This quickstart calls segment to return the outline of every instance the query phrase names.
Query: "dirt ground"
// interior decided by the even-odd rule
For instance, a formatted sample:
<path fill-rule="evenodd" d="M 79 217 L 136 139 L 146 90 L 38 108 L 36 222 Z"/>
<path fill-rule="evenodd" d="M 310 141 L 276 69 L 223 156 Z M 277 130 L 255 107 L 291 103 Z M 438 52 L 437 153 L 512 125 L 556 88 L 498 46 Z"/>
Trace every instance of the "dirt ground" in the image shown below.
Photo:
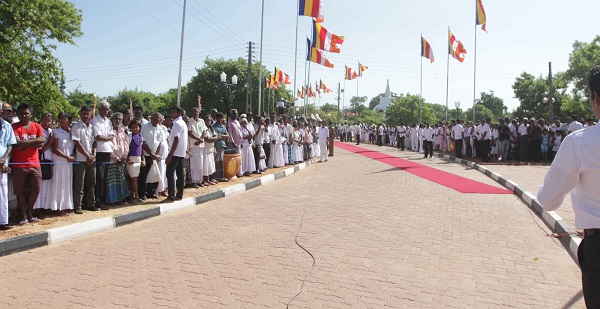
<path fill-rule="evenodd" d="M 0 240 L 18 236 L 40 232 L 50 229 L 91 220 L 125 214 L 158 206 L 165 197 L 160 197 L 157 199 L 148 199 L 146 202 L 133 205 L 129 204 L 111 206 L 109 210 L 99 211 L 88 211 L 84 210 L 84 214 L 79 215 L 72 213 L 66 216 L 59 216 L 49 211 L 46 217 L 42 216 L 42 220 L 36 223 L 29 223 L 22 226 L 13 225 L 11 229 L 4 231 L 0 231 Z M 272 174 L 293 166 L 287 166 L 285 167 L 269 169 L 261 174 L 253 174 L 252 176 L 239 178 L 234 177 L 228 182 L 219 183 L 208 187 L 195 188 L 185 188 L 184 193 L 184 198 L 193 197 L 213 192 L 226 187 L 254 180 L 266 175 Z"/>

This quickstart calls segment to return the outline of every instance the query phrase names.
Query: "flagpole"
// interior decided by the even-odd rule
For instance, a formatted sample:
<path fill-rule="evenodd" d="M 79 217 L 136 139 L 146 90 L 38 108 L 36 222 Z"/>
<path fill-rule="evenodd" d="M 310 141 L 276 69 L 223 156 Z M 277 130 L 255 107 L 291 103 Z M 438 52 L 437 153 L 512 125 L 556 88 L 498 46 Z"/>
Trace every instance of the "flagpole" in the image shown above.
<path fill-rule="evenodd" d="M 299 12 L 298 10 L 296 13 L 296 38 L 295 43 L 294 72 L 294 91 L 296 91 L 297 87 L 297 54 L 298 48 L 297 50 L 298 44 L 298 35 L 299 29 L 298 25 L 299 21 Z M 297 4 L 296 7 L 299 11 L 299 7 L 300 0 L 297 0 Z M 294 107 L 295 109 L 297 103 L 295 99 L 294 102 Z"/>
<path fill-rule="evenodd" d="M 477 56 L 476 58 L 477 52 L 477 24 L 475 27 L 475 38 L 474 63 L 474 76 L 473 103 L 473 123 L 475 123 L 476 113 L 476 62 Z"/>
<path fill-rule="evenodd" d="M 448 120 L 448 104 L 449 86 L 449 63 L 450 47 L 451 42 L 450 41 L 450 28 L 448 25 L 448 42 L 447 69 L 447 80 L 446 99 L 446 123 Z"/>
<path fill-rule="evenodd" d="M 423 72 L 422 68 L 423 68 L 422 64 L 423 54 L 421 54 L 420 60 L 421 58 L 420 65 L 420 93 L 421 101 L 420 99 L 419 118 L 419 123 L 422 123 L 422 104 L 423 100 L 422 91 L 422 82 Z M 422 50 L 424 49 L 423 42 L 422 33 L 421 35 L 421 42 Z"/>
<path fill-rule="evenodd" d="M 344 80 L 343 95 L 342 110 L 343 113 L 343 109 L 345 108 L 345 98 L 346 88 L 345 90 L 346 86 L 345 88 L 346 77 Z M 343 116 L 342 117 L 343 119 Z"/>
<path fill-rule="evenodd" d="M 263 40 L 264 26 L 263 28 L 264 22 L 264 0 L 262 0 L 261 24 L 260 54 L 259 65 L 259 86 L 262 82 L 262 66 L 263 46 Z M 263 104 L 262 97 L 262 86 L 259 87 L 258 100 L 259 104 L 258 109 L 258 117 L 262 116 L 261 115 L 262 108 Z"/>
<path fill-rule="evenodd" d="M 358 99 L 359 95 L 359 79 L 358 77 L 357 80 L 357 85 L 356 96 Z M 358 68 L 359 76 L 360 78 L 361 73 L 360 62 L 358 62 Z"/>
<path fill-rule="evenodd" d="M 310 75 L 311 61 L 308 61 L 308 72 L 307 83 L 310 87 Z M 308 112 L 308 106 L 309 104 L 306 104 L 304 112 L 304 113 L 305 118 Z M 309 103 L 309 99 L 308 102 Z"/>
<path fill-rule="evenodd" d="M 181 106 L 181 91 L 182 69 L 182 61 L 183 55 L 184 37 L 185 21 L 186 9 L 186 0 L 184 0 L 183 8 L 182 29 L 181 36 L 180 55 L 179 68 L 178 81 L 177 102 L 177 107 Z"/>

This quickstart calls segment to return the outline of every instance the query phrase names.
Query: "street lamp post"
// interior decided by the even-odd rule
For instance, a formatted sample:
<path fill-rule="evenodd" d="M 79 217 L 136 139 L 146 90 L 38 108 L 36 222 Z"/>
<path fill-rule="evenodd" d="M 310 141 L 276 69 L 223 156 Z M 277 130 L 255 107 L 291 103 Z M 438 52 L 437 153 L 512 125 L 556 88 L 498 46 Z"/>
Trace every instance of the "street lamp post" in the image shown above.
<path fill-rule="evenodd" d="M 459 119 L 459 111 L 460 103 L 459 101 L 455 101 L 456 113 L 456 119 Z"/>
<path fill-rule="evenodd" d="M 549 97 L 544 97 L 543 99 L 543 103 L 545 104 L 549 104 L 549 123 L 553 123 L 554 114 L 553 113 L 553 106 L 555 102 L 555 100 L 553 97 L 547 98 Z"/>
<path fill-rule="evenodd" d="M 227 83 L 227 74 L 223 72 L 220 75 L 220 81 L 223 86 L 226 87 L 227 91 L 227 97 L 223 99 L 224 102 L 226 106 L 226 113 L 230 113 L 229 112 L 230 88 L 236 86 L 237 86 L 238 78 L 235 74 L 231 78 L 231 83 Z"/>

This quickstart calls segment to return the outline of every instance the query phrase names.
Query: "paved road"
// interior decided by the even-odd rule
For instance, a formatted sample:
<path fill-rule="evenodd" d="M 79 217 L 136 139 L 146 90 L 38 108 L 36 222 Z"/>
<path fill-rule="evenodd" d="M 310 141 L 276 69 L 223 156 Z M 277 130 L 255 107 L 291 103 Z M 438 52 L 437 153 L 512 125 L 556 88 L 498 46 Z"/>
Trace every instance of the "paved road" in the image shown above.
<path fill-rule="evenodd" d="M 0 258 L 0 267 L 5 275 L 0 282 L 0 308 L 43 307 L 173 307 L 236 308 L 283 307 L 300 290 L 301 280 L 311 271 L 312 259 L 293 242 L 305 207 L 306 211 L 299 240 L 316 257 L 316 266 L 306 281 L 303 292 L 290 306 L 306 308 L 419 308 L 434 307 L 475 308 L 490 307 L 541 308 L 584 307 L 580 294 L 579 270 L 564 249 L 545 235 L 520 201 L 512 195 L 462 194 L 367 158 L 336 149 L 336 156 L 326 163 L 313 165 L 298 174 L 256 189 L 189 209 L 63 243 Z M 492 185 L 497 184 L 481 173 L 436 159 L 421 160 L 415 155 L 387 149 L 390 154 L 404 156 L 432 166 Z"/>

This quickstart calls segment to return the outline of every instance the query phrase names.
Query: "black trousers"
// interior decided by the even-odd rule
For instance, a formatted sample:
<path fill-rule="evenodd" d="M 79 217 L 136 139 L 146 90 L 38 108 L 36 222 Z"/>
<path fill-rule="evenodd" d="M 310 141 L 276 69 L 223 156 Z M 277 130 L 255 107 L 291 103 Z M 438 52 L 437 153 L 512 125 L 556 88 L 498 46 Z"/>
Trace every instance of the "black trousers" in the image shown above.
<path fill-rule="evenodd" d="M 356 145 L 359 145 L 361 140 L 361 138 L 360 134 L 357 134 L 356 137 Z"/>
<path fill-rule="evenodd" d="M 173 156 L 170 162 L 167 166 L 166 171 L 167 182 L 168 188 L 168 198 L 182 198 L 184 189 L 185 181 L 184 166 L 183 162 L 184 158 L 180 157 Z M 177 174 L 177 180 L 175 185 L 175 173 Z M 177 187 L 177 195 L 175 195 L 175 186 Z"/>
<path fill-rule="evenodd" d="M 582 274 L 582 282 L 584 299 L 587 308 L 600 308 L 600 235 L 596 234 L 595 235 L 584 237 L 583 241 L 580 244 L 578 250 L 578 258 Z"/>
<path fill-rule="evenodd" d="M 155 163 L 150 156 L 144 156 L 146 164 L 145 166 L 141 167 L 139 176 L 138 181 L 138 196 L 141 198 L 145 198 L 148 196 L 156 196 L 156 190 L 158 186 L 158 182 L 152 183 L 146 183 L 147 176 L 149 171 L 153 164 L 157 164 Z"/>
<path fill-rule="evenodd" d="M 424 140 L 423 142 L 424 150 L 424 157 L 432 157 L 433 153 L 433 141 L 428 141 Z"/>
<path fill-rule="evenodd" d="M 404 150 L 405 146 L 405 137 L 399 137 L 399 140 L 397 142 L 397 148 L 401 150 Z"/>
<path fill-rule="evenodd" d="M 456 158 L 462 158 L 462 151 L 463 143 L 463 139 L 455 139 L 455 154 Z"/>
<path fill-rule="evenodd" d="M 464 143 L 466 143 L 465 148 L 467 157 L 472 157 L 472 152 L 471 139 L 472 138 L 468 137 L 464 139 Z"/>
<path fill-rule="evenodd" d="M 104 185 L 104 180 L 106 172 L 106 165 L 102 163 L 110 162 L 110 157 L 111 153 L 97 152 L 96 157 L 96 180 L 94 193 L 96 201 L 96 206 L 99 207 L 103 205 L 104 203 L 105 190 Z"/>
<path fill-rule="evenodd" d="M 377 144 L 378 146 L 382 146 L 383 144 L 383 135 L 377 135 Z"/>
<path fill-rule="evenodd" d="M 263 145 L 255 144 L 255 147 L 252 148 L 255 161 L 256 172 L 257 171 L 259 170 L 260 150 L 262 146 Z"/>
<path fill-rule="evenodd" d="M 263 143 L 263 147 L 265 154 L 265 162 L 268 162 L 270 155 L 271 144 L 269 143 Z"/>
<path fill-rule="evenodd" d="M 491 141 L 489 140 L 482 140 L 481 143 L 482 161 L 486 162 L 490 162 L 489 151 L 490 153 L 490 145 Z"/>

